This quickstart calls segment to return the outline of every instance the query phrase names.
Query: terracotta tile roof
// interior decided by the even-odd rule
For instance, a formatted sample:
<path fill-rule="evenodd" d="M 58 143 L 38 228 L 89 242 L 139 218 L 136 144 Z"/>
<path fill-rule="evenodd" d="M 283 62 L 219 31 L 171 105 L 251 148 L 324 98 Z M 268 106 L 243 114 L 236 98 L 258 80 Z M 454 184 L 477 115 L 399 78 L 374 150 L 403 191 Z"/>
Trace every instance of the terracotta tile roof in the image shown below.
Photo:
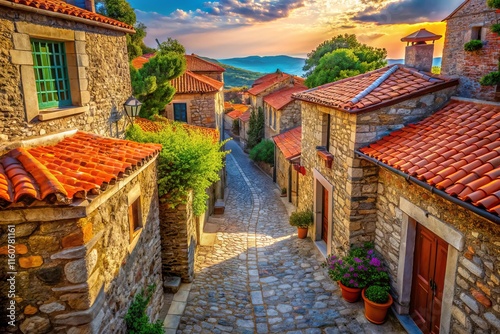
<path fill-rule="evenodd" d="M 279 90 L 268 95 L 264 98 L 264 102 L 268 103 L 272 107 L 278 110 L 282 108 L 290 103 L 294 101 L 292 94 L 300 92 L 308 89 L 305 85 L 298 84 L 290 87 L 283 88 Z"/>
<path fill-rule="evenodd" d="M 133 64 L 132 65 L 135 69 L 139 69 L 143 67 L 145 63 L 147 63 L 151 57 L 152 57 L 156 54 L 152 53 L 150 53 L 134 58 L 131 63 Z"/>
<path fill-rule="evenodd" d="M 251 110 L 249 110 L 239 116 L 239 119 L 244 122 L 248 122 L 250 118 L 251 114 Z"/>
<path fill-rule="evenodd" d="M 187 69 L 193 72 L 224 72 L 225 70 L 223 67 L 211 62 L 201 58 L 198 56 L 194 54 L 190 55 L 186 55 Z"/>
<path fill-rule="evenodd" d="M 23 148 L 17 148 L 0 157 L 0 208 L 21 205 L 30 205 L 37 200 L 52 204 L 71 204 L 74 199 L 86 198 L 87 194 L 96 195 L 135 169 L 146 161 L 154 157 L 161 149 L 161 145 L 153 144 L 141 144 L 130 141 L 108 138 L 82 132 L 78 132 L 71 137 L 67 137 L 55 145 L 51 146 L 41 146 L 27 149 Z"/>
<path fill-rule="evenodd" d="M 225 85 L 221 82 L 204 75 L 196 74 L 190 71 L 186 71 L 186 72 L 177 78 L 171 81 L 172 86 L 174 86 L 176 90 L 176 93 L 184 94 L 197 93 L 202 93 L 217 92 Z"/>
<path fill-rule="evenodd" d="M 279 150 L 282 152 L 286 159 L 290 159 L 299 156 L 301 153 L 301 144 L 302 128 L 303 127 L 299 126 L 275 136 L 273 138 L 274 141 Z"/>
<path fill-rule="evenodd" d="M 446 107 L 423 121 L 394 132 L 367 147 L 360 149 L 361 152 L 409 175 L 413 176 L 446 193 L 500 216 L 500 105 L 474 103 L 469 101 L 452 100 Z"/>
<path fill-rule="evenodd" d="M 63 1 L 53 0 L 4 0 L 14 4 L 21 5 L 38 9 L 42 15 L 43 11 L 64 14 L 70 16 L 77 17 L 110 25 L 131 30 L 134 30 L 134 27 L 120 21 L 113 19 L 107 17 L 67 3 Z"/>
<path fill-rule="evenodd" d="M 241 115 L 247 111 L 248 111 L 250 107 L 249 105 L 239 104 L 234 104 L 227 102 L 229 107 L 225 108 L 233 111 L 228 112 L 226 115 L 233 119 L 237 119 Z"/>
<path fill-rule="evenodd" d="M 279 72 L 281 73 L 273 73 L 265 75 L 255 80 L 251 88 L 247 92 L 253 95 L 257 95 L 269 88 L 277 83 L 289 80 L 293 77 L 290 74 Z M 294 82 L 303 83 L 304 79 L 298 77 L 294 77 Z"/>
<path fill-rule="evenodd" d="M 143 118 L 139 118 L 139 117 L 135 119 L 134 124 L 137 124 L 143 131 L 150 132 L 158 132 L 165 128 L 169 123 L 173 123 L 173 121 L 166 118 L 157 116 L 155 121 Z M 179 123 L 186 129 L 189 131 L 196 131 L 201 132 L 205 135 L 214 139 L 214 141 L 219 141 L 219 130 L 212 128 L 202 127 L 185 123 Z"/>
<path fill-rule="evenodd" d="M 410 98 L 423 95 L 449 87 L 458 85 L 458 80 L 441 77 L 421 72 L 403 65 L 393 65 L 356 76 L 338 81 L 314 88 L 298 94 L 294 94 L 294 98 L 350 112 L 356 112 L 372 110 L 397 103 Z"/>

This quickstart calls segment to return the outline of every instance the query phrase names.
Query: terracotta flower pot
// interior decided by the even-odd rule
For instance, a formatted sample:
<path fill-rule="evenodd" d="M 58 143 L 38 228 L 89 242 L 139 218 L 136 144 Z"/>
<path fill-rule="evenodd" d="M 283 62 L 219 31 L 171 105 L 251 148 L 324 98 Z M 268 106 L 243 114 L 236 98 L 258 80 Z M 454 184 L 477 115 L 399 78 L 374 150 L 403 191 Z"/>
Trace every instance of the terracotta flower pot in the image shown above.
<path fill-rule="evenodd" d="M 389 293 L 389 299 L 385 304 L 380 304 L 373 302 L 369 300 L 365 297 L 365 288 L 362 292 L 362 297 L 364 301 L 365 305 L 365 317 L 371 322 L 375 324 L 380 324 L 384 323 L 388 310 L 393 302 L 393 298 Z"/>
<path fill-rule="evenodd" d="M 357 302 L 359 300 L 361 293 L 362 288 L 351 288 L 344 285 L 339 281 L 338 283 L 341 289 L 343 299 L 351 303 Z"/>
<path fill-rule="evenodd" d="M 303 239 L 307 237 L 308 229 L 307 227 L 305 228 L 298 227 L 298 237 L 299 239 Z"/>

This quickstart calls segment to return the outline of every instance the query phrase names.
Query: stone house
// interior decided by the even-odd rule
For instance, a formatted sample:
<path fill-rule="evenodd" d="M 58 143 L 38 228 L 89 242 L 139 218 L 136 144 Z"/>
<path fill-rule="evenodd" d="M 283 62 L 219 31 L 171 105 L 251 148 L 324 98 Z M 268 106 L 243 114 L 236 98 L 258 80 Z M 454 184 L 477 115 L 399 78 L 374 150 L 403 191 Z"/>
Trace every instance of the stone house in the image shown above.
<path fill-rule="evenodd" d="M 248 89 L 247 93 L 250 99 L 250 105 L 255 109 L 262 108 L 264 107 L 263 100 L 265 96 L 275 91 L 285 87 L 292 87 L 298 84 L 303 84 L 305 79 L 298 77 L 282 72 L 278 70 L 274 73 L 267 74 L 262 77 L 255 80 L 250 89 Z"/>
<path fill-rule="evenodd" d="M 491 25 L 498 22 L 500 18 L 500 11 L 487 7 L 485 0 L 469 0 L 464 2 L 444 20 L 447 24 L 446 36 L 442 61 L 442 75 L 460 77 L 459 95 L 465 97 L 500 101 L 500 86 L 480 86 L 479 81 L 482 77 L 490 72 L 499 70 L 500 50 L 500 36 L 490 30 Z M 470 52 L 464 50 L 464 44 L 472 40 L 480 40 L 484 43 L 481 50 Z"/>
<path fill-rule="evenodd" d="M 223 73 L 225 69 L 218 65 L 205 60 L 193 54 L 191 55 L 185 55 L 187 66 L 186 72 L 171 82 L 176 91 L 172 101 L 166 106 L 164 116 L 169 119 L 188 123 L 193 125 L 218 129 L 220 133 L 223 126 L 224 104 L 223 83 Z M 132 61 L 133 66 L 138 69 L 142 67 L 154 54 L 147 54 L 137 58 Z"/>
<path fill-rule="evenodd" d="M 0 145 L 9 141 L 13 141 L 74 128 L 109 136 L 119 136 L 122 132 L 115 130 L 123 127 L 124 120 L 114 119 L 112 111 L 119 109 L 131 94 L 129 67 L 127 56 L 126 33 L 134 33 L 133 27 L 95 13 L 93 1 L 60 1 L 38 0 L 23 1 L 5 0 L 0 3 L 0 24 L 2 28 L 0 39 L 0 47 L 3 51 L 0 55 L 0 92 L 0 109 Z"/>
<path fill-rule="evenodd" d="M 228 130 L 232 132 L 234 122 L 238 122 L 239 125 L 239 117 L 243 114 L 248 111 L 250 107 L 249 105 L 241 104 L 233 104 L 225 101 L 224 129 L 224 130 Z M 239 131 L 238 133 L 233 133 L 233 135 L 239 135 Z"/>
<path fill-rule="evenodd" d="M 248 138 L 249 124 L 251 114 L 251 110 L 247 110 L 247 111 L 240 115 L 239 118 L 240 139 L 240 143 L 243 148 L 246 148 L 248 142 Z"/>
<path fill-rule="evenodd" d="M 154 144 L 140 144 L 124 140 L 106 138 L 93 134 L 73 130 L 67 132 L 21 142 L 22 146 L 11 150 L 0 158 L 0 257 L 4 266 L 10 265 L 8 273 L 2 269 L 0 286 L 2 293 L 2 318 L 6 320 L 7 303 L 15 302 L 14 322 L 8 324 L 2 320 L 0 332 L 45 333 L 105 333 L 126 332 L 124 317 L 135 294 L 153 285 L 157 287 L 147 311 L 152 320 L 158 319 L 162 303 L 161 247 L 160 242 L 156 158 L 162 146 Z M 15 298 L 7 299 L 9 273 L 15 273 Z"/>
<path fill-rule="evenodd" d="M 272 137 L 275 144 L 274 180 L 281 189 L 286 189 L 287 198 L 293 205 L 298 206 L 299 196 L 298 197 L 299 175 L 305 171 L 300 164 L 302 127 L 299 126 Z"/>
<path fill-rule="evenodd" d="M 500 144 L 500 104 L 491 101 L 495 98 L 491 90 L 479 88 L 478 78 L 490 72 L 490 67 L 466 62 L 453 66 L 449 48 L 453 40 L 445 41 L 444 72 L 452 76 L 431 76 L 432 44 L 425 43 L 440 37 L 422 30 L 401 40 L 408 42 L 406 64 L 388 67 L 326 85 L 295 95 L 302 105 L 302 146 L 301 163 L 306 169 L 306 175 L 299 177 L 299 208 L 311 208 L 315 213 L 315 225 L 310 234 L 323 254 L 342 254 L 352 245 L 372 240 L 376 249 L 384 258 L 390 273 L 395 311 L 409 331 L 452 333 L 487 333 L 500 331 L 500 233 L 497 191 L 499 162 L 497 148 Z M 448 20 L 447 38 L 458 40 L 462 36 L 459 48 L 463 48 L 464 38 L 470 26 L 464 29 L 452 20 L 459 17 L 462 22 L 485 22 L 483 29 L 488 29 L 491 21 L 478 19 L 480 14 L 488 17 L 491 13 L 484 1 L 465 1 Z M 490 64 L 490 54 L 485 52 L 485 64 Z M 483 100 L 463 98 L 461 94 Z"/>
<path fill-rule="evenodd" d="M 300 104 L 296 100 L 292 98 L 293 94 L 307 89 L 308 88 L 301 83 L 297 83 L 293 86 L 280 89 L 264 97 L 263 102 L 263 106 L 265 118 L 265 138 L 269 139 L 273 136 L 301 125 L 301 115 Z"/>

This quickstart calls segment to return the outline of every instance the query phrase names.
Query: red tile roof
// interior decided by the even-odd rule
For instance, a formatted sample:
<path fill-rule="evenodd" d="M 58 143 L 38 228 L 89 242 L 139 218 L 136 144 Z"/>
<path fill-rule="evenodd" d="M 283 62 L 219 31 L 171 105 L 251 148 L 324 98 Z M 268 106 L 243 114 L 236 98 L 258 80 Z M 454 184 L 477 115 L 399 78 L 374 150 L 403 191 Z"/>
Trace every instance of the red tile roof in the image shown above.
<path fill-rule="evenodd" d="M 268 95 L 264 98 L 264 102 L 268 103 L 272 107 L 278 110 L 284 107 L 290 103 L 294 101 L 292 94 L 300 92 L 307 90 L 306 86 L 299 84 L 292 87 L 286 87 L 279 90 Z"/>
<path fill-rule="evenodd" d="M 305 79 L 296 76 L 292 76 L 289 74 L 280 72 L 278 73 L 273 73 L 265 75 L 255 80 L 251 88 L 247 92 L 253 95 L 257 95 L 261 93 L 277 83 L 285 81 L 290 81 L 292 77 L 295 84 L 303 84 Z"/>
<path fill-rule="evenodd" d="M 248 111 L 250 107 L 249 105 L 239 104 L 235 104 L 229 103 L 229 102 L 225 102 L 225 106 L 227 104 L 227 105 L 226 109 L 233 110 L 229 112 L 226 115 L 233 119 L 237 119 L 241 115 L 247 111 Z"/>
<path fill-rule="evenodd" d="M 239 116 L 239 119 L 244 122 L 248 122 L 250 118 L 251 114 L 251 110 L 249 110 Z"/>
<path fill-rule="evenodd" d="M 223 67 L 211 62 L 201 58 L 198 56 L 194 54 L 190 55 L 186 55 L 187 69 L 193 72 L 224 72 L 225 70 Z"/>
<path fill-rule="evenodd" d="M 469 101 L 452 100 L 446 107 L 423 121 L 394 132 L 367 147 L 360 149 L 361 152 L 409 175 L 413 176 L 446 193 L 500 216 L 500 105 L 474 103 Z"/>
<path fill-rule="evenodd" d="M 120 21 L 113 19 L 107 17 L 67 3 L 63 1 L 53 0 L 4 0 L 6 1 L 15 4 L 38 9 L 42 15 L 45 12 L 51 12 L 63 14 L 70 16 L 86 19 L 90 21 L 95 21 L 117 27 L 128 29 L 133 31 L 134 27 Z"/>
<path fill-rule="evenodd" d="M 155 56 L 155 54 L 153 53 L 149 53 L 135 58 L 131 61 L 132 65 L 135 69 L 139 69 L 143 67 L 145 63 L 147 63 L 151 57 Z"/>
<path fill-rule="evenodd" d="M 393 65 L 314 88 L 298 94 L 294 94 L 294 98 L 350 112 L 368 111 L 391 105 L 407 99 L 423 95 L 449 87 L 458 85 L 458 80 L 441 77 L 421 72 L 403 65 Z"/>
<path fill-rule="evenodd" d="M 176 93 L 185 94 L 198 93 L 202 93 L 217 92 L 225 85 L 221 82 L 204 75 L 196 74 L 190 71 L 186 71 L 186 72 L 177 78 L 171 81 L 172 86 L 174 86 L 176 90 Z"/>
<path fill-rule="evenodd" d="M 134 124 L 138 125 L 143 131 L 150 132 L 158 132 L 165 128 L 169 123 L 173 123 L 173 121 L 165 118 L 157 116 L 155 121 L 143 118 L 135 118 Z M 191 131 L 196 131 L 201 132 L 208 137 L 212 137 L 215 141 L 219 141 L 219 130 L 212 128 L 202 127 L 185 123 L 180 123 L 186 130 Z"/>
<path fill-rule="evenodd" d="M 27 149 L 23 148 L 17 148 L 0 157 L 0 209 L 17 204 L 31 205 L 35 200 L 44 201 L 50 204 L 71 204 L 74 199 L 81 198 L 86 198 L 87 194 L 97 195 L 109 185 L 113 184 L 131 171 L 144 164 L 144 162 L 154 157 L 161 149 L 161 145 L 155 144 L 141 144 L 130 141 L 108 138 L 82 132 L 78 132 L 72 136 L 64 139 L 55 145 L 51 146 L 41 146 Z"/>
<path fill-rule="evenodd" d="M 286 159 L 290 159 L 299 156 L 301 153 L 301 144 L 302 128 L 303 127 L 299 126 L 275 136 L 273 138 L 274 141 L 279 150 L 282 152 Z"/>
<path fill-rule="evenodd" d="M 416 43 L 420 42 L 433 41 L 438 40 L 443 36 L 441 35 L 437 35 L 425 29 L 420 29 L 420 30 L 413 33 L 401 39 L 402 42 L 412 42 Z"/>

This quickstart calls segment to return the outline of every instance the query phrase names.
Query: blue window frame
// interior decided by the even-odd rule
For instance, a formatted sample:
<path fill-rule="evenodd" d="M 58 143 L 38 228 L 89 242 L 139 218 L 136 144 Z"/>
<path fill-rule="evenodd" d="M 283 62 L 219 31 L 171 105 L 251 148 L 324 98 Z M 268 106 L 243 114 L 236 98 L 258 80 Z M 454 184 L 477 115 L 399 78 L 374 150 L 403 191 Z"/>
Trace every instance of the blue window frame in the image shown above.
<path fill-rule="evenodd" d="M 174 119 L 175 121 L 186 122 L 187 124 L 187 104 L 185 103 L 175 103 L 173 104 L 174 110 Z"/>

